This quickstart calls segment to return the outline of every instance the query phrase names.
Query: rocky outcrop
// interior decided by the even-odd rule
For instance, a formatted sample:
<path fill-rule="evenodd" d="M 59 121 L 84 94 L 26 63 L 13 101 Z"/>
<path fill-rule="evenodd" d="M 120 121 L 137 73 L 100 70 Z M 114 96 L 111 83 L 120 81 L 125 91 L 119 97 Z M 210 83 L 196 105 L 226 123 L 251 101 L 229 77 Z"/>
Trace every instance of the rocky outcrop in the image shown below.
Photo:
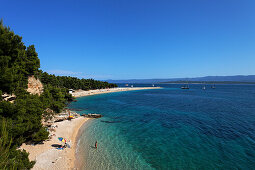
<path fill-rule="evenodd" d="M 39 79 L 37 79 L 33 76 L 29 76 L 28 79 L 28 88 L 27 90 L 29 93 L 34 95 L 37 94 L 39 95 L 43 93 L 43 85 Z"/>
<path fill-rule="evenodd" d="M 2 99 L 6 101 L 8 101 L 12 103 L 13 103 L 16 98 L 17 97 L 13 94 L 9 94 L 5 93 L 2 95 Z"/>

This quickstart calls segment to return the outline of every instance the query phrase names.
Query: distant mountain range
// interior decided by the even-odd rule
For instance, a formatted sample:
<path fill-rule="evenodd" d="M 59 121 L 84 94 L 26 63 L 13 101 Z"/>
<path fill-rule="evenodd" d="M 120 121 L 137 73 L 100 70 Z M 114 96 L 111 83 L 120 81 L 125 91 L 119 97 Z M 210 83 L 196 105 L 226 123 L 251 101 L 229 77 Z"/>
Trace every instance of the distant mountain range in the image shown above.
<path fill-rule="evenodd" d="M 212 83 L 215 82 L 219 83 L 223 82 L 225 83 L 229 82 L 234 83 L 255 83 L 255 75 L 237 75 L 235 76 L 208 76 L 204 77 L 188 78 L 178 78 L 160 79 L 136 79 L 118 80 L 106 80 L 107 82 L 112 83 L 126 83 L 131 84 L 136 83 L 147 84 L 154 83 L 152 84 L 163 83 L 170 83 L 187 82 L 191 82 L 195 83 L 195 82 L 199 83 L 204 82 L 208 82 Z"/>

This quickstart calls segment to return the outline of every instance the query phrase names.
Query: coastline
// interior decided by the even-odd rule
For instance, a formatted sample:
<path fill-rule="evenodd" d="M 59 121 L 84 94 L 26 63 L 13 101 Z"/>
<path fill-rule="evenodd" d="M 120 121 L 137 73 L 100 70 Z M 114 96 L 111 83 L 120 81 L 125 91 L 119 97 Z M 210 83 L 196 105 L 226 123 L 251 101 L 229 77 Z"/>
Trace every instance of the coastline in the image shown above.
<path fill-rule="evenodd" d="M 43 144 L 32 145 L 23 143 L 19 149 L 23 149 L 29 152 L 29 159 L 32 161 L 37 161 L 32 169 L 35 170 L 44 170 L 67 169 L 72 169 L 76 168 L 75 163 L 77 161 L 75 151 L 76 153 L 77 144 L 82 128 L 85 124 L 90 118 L 85 118 L 79 115 L 78 118 L 73 119 L 70 121 L 66 120 L 59 122 L 52 123 L 55 128 L 54 131 L 50 132 L 51 139 L 44 141 Z M 126 88 L 120 88 L 102 89 L 90 90 L 88 91 L 78 90 L 72 93 L 73 97 L 80 97 L 93 95 L 125 91 L 143 90 L 150 89 L 158 89 L 162 87 L 128 87 Z M 62 137 L 67 139 L 68 141 L 71 140 L 71 148 L 65 148 L 64 150 L 60 150 L 56 149 L 57 148 L 51 145 L 59 145 L 64 144 L 58 140 L 58 137 Z"/>
<path fill-rule="evenodd" d="M 108 93 L 120 92 L 125 91 L 131 91 L 140 90 L 155 89 L 159 89 L 163 87 L 119 87 L 117 88 L 101 89 L 91 90 L 87 91 L 81 90 L 77 90 L 74 92 L 72 94 L 73 97 L 81 97 L 93 95 Z"/>
<path fill-rule="evenodd" d="M 29 151 L 29 159 L 34 161 L 35 159 L 36 163 L 32 169 L 36 170 L 40 170 L 45 169 L 45 170 L 64 169 L 70 169 L 74 167 L 75 155 L 76 146 L 77 140 L 77 135 L 79 131 L 82 126 L 89 118 L 85 118 L 81 116 L 72 120 L 71 121 L 65 120 L 61 122 L 57 122 L 52 125 L 57 126 L 57 128 L 55 128 L 55 132 L 50 132 L 51 135 L 55 134 L 52 138 L 52 139 L 47 140 L 42 144 L 32 145 L 23 143 L 20 149 L 25 149 L 28 153 Z M 59 150 L 55 147 L 51 145 L 59 145 L 64 144 L 58 140 L 58 137 L 63 137 L 67 139 L 68 141 L 71 140 L 71 148 L 66 148 L 63 150 Z"/>
<path fill-rule="evenodd" d="M 75 162 L 76 158 L 75 156 L 77 145 L 79 138 L 80 135 L 78 134 L 81 134 L 82 128 L 84 125 L 89 119 L 90 118 L 84 118 L 84 121 L 83 121 L 79 124 L 76 126 L 75 131 L 73 134 L 72 138 L 74 141 L 73 146 L 71 150 L 71 153 L 70 158 L 71 156 L 70 162 L 71 162 L 69 167 L 67 168 L 72 168 L 72 170 L 75 166 Z"/>
<path fill-rule="evenodd" d="M 85 160 L 81 159 L 84 157 L 81 157 L 79 147 L 80 147 L 79 144 L 80 140 L 79 142 L 81 135 L 82 137 L 83 132 L 87 130 L 86 129 L 89 125 L 90 122 L 93 121 L 93 118 L 92 118 L 81 126 L 76 136 L 75 150 L 74 155 L 74 159 L 72 163 L 73 163 L 71 167 L 69 167 L 70 169 L 77 170 L 82 168 L 83 166 L 83 161 Z"/>

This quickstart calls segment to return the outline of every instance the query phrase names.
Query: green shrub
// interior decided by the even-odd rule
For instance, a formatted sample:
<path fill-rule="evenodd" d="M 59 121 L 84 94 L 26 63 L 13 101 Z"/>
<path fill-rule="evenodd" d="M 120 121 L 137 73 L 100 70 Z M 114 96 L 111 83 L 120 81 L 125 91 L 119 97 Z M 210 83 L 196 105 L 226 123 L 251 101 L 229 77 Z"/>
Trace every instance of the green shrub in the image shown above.
<path fill-rule="evenodd" d="M 48 139 L 49 133 L 46 129 L 45 127 L 42 127 L 39 131 L 34 133 L 32 136 L 32 141 L 36 143 L 39 143 L 47 139 Z"/>

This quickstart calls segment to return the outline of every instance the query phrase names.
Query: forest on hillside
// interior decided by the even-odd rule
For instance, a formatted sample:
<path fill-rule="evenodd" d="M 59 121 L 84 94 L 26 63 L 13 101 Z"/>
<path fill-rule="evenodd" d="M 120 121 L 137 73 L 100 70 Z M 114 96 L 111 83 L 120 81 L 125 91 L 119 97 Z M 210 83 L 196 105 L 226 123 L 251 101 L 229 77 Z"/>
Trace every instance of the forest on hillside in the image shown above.
<path fill-rule="evenodd" d="M 20 150 L 16 149 L 24 142 L 39 143 L 47 139 L 49 134 L 41 122 L 42 118 L 48 116 L 47 110 L 48 108 L 54 111 L 54 113 L 59 113 L 67 104 L 69 102 L 73 100 L 72 96 L 68 93 L 68 88 L 86 90 L 102 88 L 109 88 L 116 87 L 116 85 L 91 79 L 80 79 L 73 77 L 51 75 L 38 69 L 40 68 L 40 61 L 34 46 L 35 45 L 25 46 L 21 36 L 17 35 L 8 27 L 4 25 L 2 19 L 0 22 L 0 165 L 1 169 L 31 169 L 35 162 L 28 160 L 28 153 L 24 150 Z M 33 75 L 41 80 L 44 86 L 44 92 L 40 95 L 32 95 L 27 92 L 28 76 Z M 2 93 L 15 94 L 16 98 L 13 103 L 3 100 Z"/>
<path fill-rule="evenodd" d="M 49 84 L 53 86 L 58 87 L 72 89 L 78 89 L 87 90 L 96 89 L 109 88 L 113 88 L 118 86 L 115 84 L 102 81 L 100 81 L 92 79 L 80 79 L 76 77 L 64 76 L 59 76 L 51 75 L 46 72 L 40 72 L 39 75 L 40 80 L 45 84 Z"/>

